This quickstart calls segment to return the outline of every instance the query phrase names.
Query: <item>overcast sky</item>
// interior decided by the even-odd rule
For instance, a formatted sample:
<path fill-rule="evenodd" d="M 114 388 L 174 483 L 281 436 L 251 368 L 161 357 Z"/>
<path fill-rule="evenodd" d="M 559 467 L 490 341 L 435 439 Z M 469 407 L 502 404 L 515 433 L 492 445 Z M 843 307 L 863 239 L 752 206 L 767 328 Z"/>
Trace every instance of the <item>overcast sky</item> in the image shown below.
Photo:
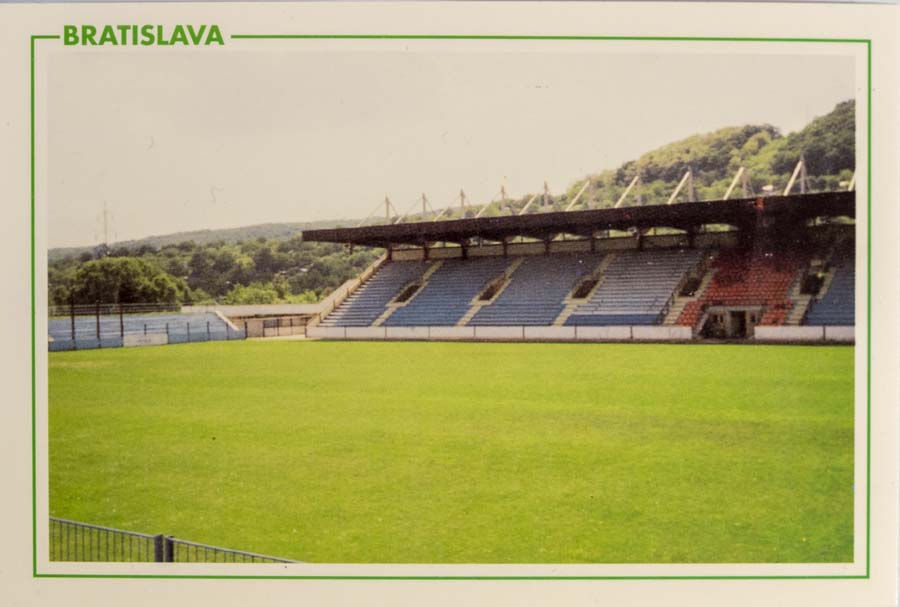
<path fill-rule="evenodd" d="M 789 133 L 854 95 L 853 61 L 840 56 L 575 54 L 571 53 L 323 52 L 179 52 L 175 54 L 89 51 L 54 54 L 49 61 L 49 246 L 94 245 L 102 240 L 101 210 L 105 201 L 112 215 L 111 241 L 196 229 L 234 227 L 259 223 L 363 217 L 388 194 L 401 211 L 425 191 L 434 206 L 447 206 L 463 187 L 472 203 L 492 199 L 504 182 L 511 196 L 540 190 L 545 179 L 554 193 L 586 174 L 612 168 L 649 150 L 687 135 L 745 123 L 770 123 Z"/>

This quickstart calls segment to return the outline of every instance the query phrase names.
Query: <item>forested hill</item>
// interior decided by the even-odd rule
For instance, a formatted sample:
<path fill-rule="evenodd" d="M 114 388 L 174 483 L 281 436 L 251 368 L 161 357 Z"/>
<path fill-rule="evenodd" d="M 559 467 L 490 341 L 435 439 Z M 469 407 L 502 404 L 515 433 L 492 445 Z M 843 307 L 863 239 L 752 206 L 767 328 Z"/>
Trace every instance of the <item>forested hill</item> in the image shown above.
<path fill-rule="evenodd" d="M 339 225 L 354 225 L 359 220 L 328 220 L 324 221 L 299 223 L 268 223 L 232 228 L 188 231 L 117 242 L 110 247 L 114 250 L 125 249 L 133 251 L 148 247 L 157 249 L 186 242 L 192 242 L 199 245 L 209 244 L 218 242 L 230 244 L 261 238 L 269 240 L 286 240 L 299 234 L 304 230 L 333 228 Z M 93 247 L 89 246 L 49 249 L 49 260 L 53 261 L 68 256 L 78 257 L 83 253 L 92 251 Z"/>
<path fill-rule="evenodd" d="M 723 196 L 737 171 L 742 165 L 747 169 L 752 190 L 758 194 L 765 185 L 774 185 L 776 191 L 785 187 L 802 152 L 807 165 L 812 188 L 818 190 L 836 189 L 840 181 L 850 179 L 855 168 L 855 105 L 852 100 L 839 103 L 830 114 L 816 118 L 801 130 L 784 136 L 772 125 L 751 125 L 724 128 L 711 133 L 697 135 L 663 146 L 617 168 L 589 176 L 592 181 L 592 206 L 611 206 L 639 171 L 641 178 L 644 204 L 664 203 L 688 168 L 692 169 L 696 194 L 699 199 L 717 199 Z M 573 197 L 584 183 L 583 179 L 571 186 L 560 203 Z"/>
<path fill-rule="evenodd" d="M 274 223 L 224 230 L 185 232 L 113 244 L 107 256 L 94 260 L 90 247 L 50 250 L 49 277 L 50 303 L 138 302 L 184 302 L 269 303 L 288 301 L 316 301 L 359 272 L 376 257 L 378 251 L 359 249 L 352 253 L 337 245 L 301 242 L 301 230 L 356 224 L 352 219 L 309 223 Z M 699 200 L 721 199 L 740 166 L 746 167 L 753 192 L 759 194 L 766 185 L 779 192 L 786 185 L 801 153 L 806 159 L 812 190 L 833 190 L 852 177 L 855 167 L 855 102 L 846 100 L 799 131 L 784 136 L 772 125 L 750 125 L 725 128 L 665 145 L 621 166 L 582 177 L 565 191 L 529 208 L 530 213 L 566 207 L 589 179 L 590 183 L 574 208 L 611 207 L 635 176 L 640 173 L 642 204 L 664 204 L 688 168 L 692 169 L 695 192 Z M 494 202 L 480 215 L 488 217 L 518 211 L 533 197 L 530 193 L 518 199 Z M 481 211 L 476 205 L 464 212 L 470 217 Z M 443 217 L 459 217 L 462 211 L 456 208 Z"/>

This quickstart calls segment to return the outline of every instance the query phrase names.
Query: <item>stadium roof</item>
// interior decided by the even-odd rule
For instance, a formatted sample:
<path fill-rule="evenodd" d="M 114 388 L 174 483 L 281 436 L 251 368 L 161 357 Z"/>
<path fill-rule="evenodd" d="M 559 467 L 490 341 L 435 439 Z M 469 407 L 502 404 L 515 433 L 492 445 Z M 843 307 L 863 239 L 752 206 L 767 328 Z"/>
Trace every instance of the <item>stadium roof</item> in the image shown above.
<path fill-rule="evenodd" d="M 660 228 L 673 228 L 694 232 L 703 224 L 727 224 L 741 230 L 753 230 L 760 220 L 777 222 L 782 225 L 799 224 L 816 217 L 855 217 L 855 190 L 754 198 L 612 208 L 445 220 L 303 231 L 304 241 L 339 243 L 362 246 L 389 247 L 400 245 L 424 246 L 436 242 L 451 242 L 464 243 L 477 238 L 499 242 L 520 236 L 547 240 L 564 233 L 589 237 L 597 231 Z"/>

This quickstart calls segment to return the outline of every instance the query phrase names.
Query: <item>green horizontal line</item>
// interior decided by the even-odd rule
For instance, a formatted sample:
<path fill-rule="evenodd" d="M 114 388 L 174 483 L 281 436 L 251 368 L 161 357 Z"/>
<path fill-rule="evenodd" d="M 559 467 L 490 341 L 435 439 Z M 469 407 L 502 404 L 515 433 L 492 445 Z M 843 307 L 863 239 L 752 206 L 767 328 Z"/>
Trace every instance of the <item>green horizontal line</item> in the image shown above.
<path fill-rule="evenodd" d="M 60 39 L 61 35 L 31 35 L 32 39 Z"/>
<path fill-rule="evenodd" d="M 870 43 L 869 39 L 809 38 L 765 38 L 743 37 L 689 37 L 667 36 L 545 36 L 511 35 L 443 35 L 439 34 L 427 35 L 395 34 L 231 34 L 231 39 L 361 39 L 440 40 L 593 40 L 620 41 L 725 41 L 748 42 L 795 42 L 818 43 Z"/>
<path fill-rule="evenodd" d="M 297 579 L 320 580 L 427 580 L 472 581 L 486 580 L 509 581 L 534 580 L 546 581 L 601 580 L 619 581 L 630 580 L 765 580 L 794 579 L 801 580 L 824 579 L 868 579 L 868 575 L 816 576 L 695 576 L 371 576 L 355 575 L 333 576 L 249 575 L 157 575 L 125 574 L 121 575 L 111 574 L 58 574 L 40 573 L 33 577 L 60 578 L 149 578 L 172 579 L 178 578 L 195 579 Z"/>

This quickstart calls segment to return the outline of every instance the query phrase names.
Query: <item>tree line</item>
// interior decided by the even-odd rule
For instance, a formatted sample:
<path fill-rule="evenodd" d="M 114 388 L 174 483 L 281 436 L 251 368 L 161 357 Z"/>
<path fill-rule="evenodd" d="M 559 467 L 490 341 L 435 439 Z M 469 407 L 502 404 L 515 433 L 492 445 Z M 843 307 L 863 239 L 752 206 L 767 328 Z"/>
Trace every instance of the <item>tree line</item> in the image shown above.
<path fill-rule="evenodd" d="M 343 282 L 357 275 L 377 258 L 378 252 L 370 249 L 357 249 L 352 253 L 341 245 L 326 243 L 305 243 L 298 235 L 287 240 L 278 241 L 261 238 L 238 243 L 219 242 L 204 244 L 187 241 L 158 248 L 148 245 L 136 247 L 115 247 L 100 254 L 86 252 L 51 261 L 49 265 L 49 296 L 51 305 L 107 303 L 256 304 L 279 303 L 312 303 L 324 297 Z"/>

